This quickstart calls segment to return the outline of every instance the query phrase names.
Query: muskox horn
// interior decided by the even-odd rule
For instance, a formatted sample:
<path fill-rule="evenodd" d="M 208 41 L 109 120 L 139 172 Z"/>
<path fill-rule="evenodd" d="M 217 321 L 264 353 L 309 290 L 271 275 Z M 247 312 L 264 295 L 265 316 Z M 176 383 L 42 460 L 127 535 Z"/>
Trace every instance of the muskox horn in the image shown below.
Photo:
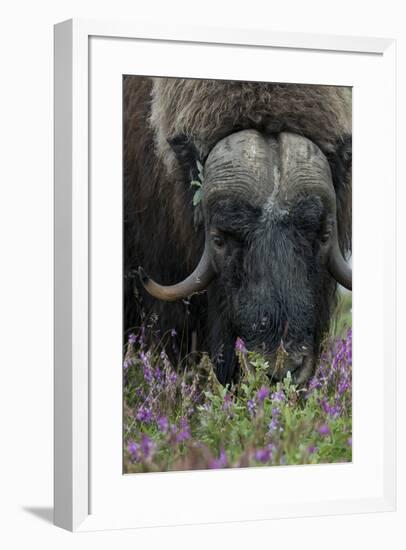
<path fill-rule="evenodd" d="M 212 267 L 207 244 L 206 244 L 200 261 L 193 273 L 181 282 L 173 285 L 165 286 L 158 284 L 149 277 L 140 266 L 139 273 L 144 288 L 155 298 L 166 301 L 174 301 L 178 299 L 185 298 L 193 294 L 206 289 L 214 277 L 215 273 Z"/>
<path fill-rule="evenodd" d="M 337 208 L 336 196 L 332 180 L 331 169 L 327 159 L 318 146 L 304 137 L 283 131 L 280 135 L 280 142 L 283 149 L 285 161 L 284 172 L 285 177 L 284 182 L 286 195 L 290 190 L 292 196 L 297 192 L 298 186 L 301 186 L 301 192 L 315 193 L 321 197 L 328 210 L 336 219 L 334 224 L 330 251 L 327 265 L 330 273 L 339 284 L 352 291 L 352 271 L 345 260 L 339 246 L 337 231 Z"/>
<path fill-rule="evenodd" d="M 341 252 L 338 241 L 337 232 L 336 227 L 333 236 L 332 245 L 330 251 L 328 262 L 328 268 L 330 273 L 336 280 L 341 285 L 349 290 L 352 290 L 352 270 L 347 263 L 344 258 Z"/>

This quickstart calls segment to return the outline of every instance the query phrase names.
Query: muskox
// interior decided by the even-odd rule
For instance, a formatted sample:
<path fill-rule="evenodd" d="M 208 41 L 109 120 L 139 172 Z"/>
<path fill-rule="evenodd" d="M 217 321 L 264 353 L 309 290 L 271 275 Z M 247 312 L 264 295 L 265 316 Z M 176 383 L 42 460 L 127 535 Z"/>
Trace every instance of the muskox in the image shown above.
<path fill-rule="evenodd" d="M 126 333 L 152 318 L 161 335 L 172 328 L 177 332 L 179 348 L 185 353 L 192 348 L 210 353 L 220 383 L 226 384 L 238 381 L 239 371 L 235 350 L 236 339 L 241 337 L 248 349 L 261 351 L 273 366 L 277 354 L 283 349 L 284 363 L 277 369 L 270 367 L 270 379 L 281 380 L 289 371 L 296 384 L 304 384 L 313 373 L 334 307 L 338 283 L 351 290 L 351 271 L 345 260 L 351 249 L 351 90 L 342 87 L 125 76 L 124 89 L 124 326 Z"/>

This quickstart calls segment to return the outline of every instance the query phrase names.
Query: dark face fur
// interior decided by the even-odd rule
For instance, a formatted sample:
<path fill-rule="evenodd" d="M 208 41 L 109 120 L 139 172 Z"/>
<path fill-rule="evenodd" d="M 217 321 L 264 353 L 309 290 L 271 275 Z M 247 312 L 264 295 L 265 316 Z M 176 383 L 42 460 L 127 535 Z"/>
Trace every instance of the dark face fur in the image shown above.
<path fill-rule="evenodd" d="M 234 348 L 236 337 L 242 338 L 248 349 L 260 351 L 269 359 L 271 379 L 281 380 L 290 371 L 296 383 L 305 382 L 313 372 L 323 333 L 327 327 L 336 284 L 327 270 L 327 265 L 334 223 L 331 201 L 326 199 L 331 191 L 324 181 L 327 167 L 315 146 L 303 138 L 295 137 L 296 156 L 302 156 L 305 162 L 296 166 L 287 159 L 292 153 L 292 144 L 289 136 L 284 142 L 274 138 L 265 139 L 256 132 L 242 132 L 226 139 L 210 154 L 205 167 L 204 196 L 204 214 L 206 226 L 206 238 L 212 266 L 216 276 L 209 291 L 209 312 L 213 326 L 211 337 L 212 353 L 216 360 L 219 379 L 225 382 L 237 376 Z"/>
<path fill-rule="evenodd" d="M 216 358 L 219 378 L 223 382 L 235 375 L 234 345 L 237 337 L 242 338 L 248 349 L 261 351 L 269 358 L 271 378 L 282 379 L 289 370 L 297 383 L 303 382 L 312 374 L 322 335 L 328 324 L 335 285 L 326 268 L 328 245 L 331 233 L 331 222 L 319 197 L 303 198 L 290 207 L 283 209 L 265 204 L 262 208 L 240 200 L 231 198 L 218 201 L 210 216 L 207 231 L 211 260 L 216 276 L 209 291 L 209 310 L 214 327 L 211 334 L 212 352 Z M 282 359 L 275 368 L 277 355 Z"/>

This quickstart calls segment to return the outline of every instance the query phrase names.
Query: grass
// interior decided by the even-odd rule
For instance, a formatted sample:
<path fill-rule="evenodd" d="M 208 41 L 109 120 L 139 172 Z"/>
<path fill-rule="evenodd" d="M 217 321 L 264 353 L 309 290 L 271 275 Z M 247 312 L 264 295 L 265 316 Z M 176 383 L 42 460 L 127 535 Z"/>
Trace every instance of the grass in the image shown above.
<path fill-rule="evenodd" d="M 270 367 L 261 355 L 246 350 L 242 340 L 237 340 L 236 351 L 243 374 L 238 386 L 224 388 L 218 383 L 208 356 L 204 355 L 196 362 L 183 362 L 181 369 L 171 364 L 162 343 L 153 349 L 147 349 L 144 340 L 144 328 L 129 337 L 124 360 L 124 471 L 128 473 L 217 468 L 347 462 L 352 460 L 352 402 L 351 391 L 352 367 L 351 294 L 341 294 L 337 309 L 337 314 L 324 345 L 318 368 L 306 388 L 296 388 L 289 376 L 283 382 L 270 386 L 266 373 Z M 169 344 L 174 335 L 166 335 Z"/>

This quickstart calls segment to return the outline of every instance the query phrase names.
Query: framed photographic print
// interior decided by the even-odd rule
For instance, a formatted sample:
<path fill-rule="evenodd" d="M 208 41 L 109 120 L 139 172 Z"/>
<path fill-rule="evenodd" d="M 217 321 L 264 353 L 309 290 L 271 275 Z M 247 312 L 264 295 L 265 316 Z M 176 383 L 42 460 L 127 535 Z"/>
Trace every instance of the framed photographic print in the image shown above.
<path fill-rule="evenodd" d="M 236 30 L 147 26 L 135 23 L 73 20 L 55 25 L 55 524 L 73 530 L 143 527 L 391 510 L 395 507 L 395 158 L 395 42 L 388 39 L 328 36 Z"/>

